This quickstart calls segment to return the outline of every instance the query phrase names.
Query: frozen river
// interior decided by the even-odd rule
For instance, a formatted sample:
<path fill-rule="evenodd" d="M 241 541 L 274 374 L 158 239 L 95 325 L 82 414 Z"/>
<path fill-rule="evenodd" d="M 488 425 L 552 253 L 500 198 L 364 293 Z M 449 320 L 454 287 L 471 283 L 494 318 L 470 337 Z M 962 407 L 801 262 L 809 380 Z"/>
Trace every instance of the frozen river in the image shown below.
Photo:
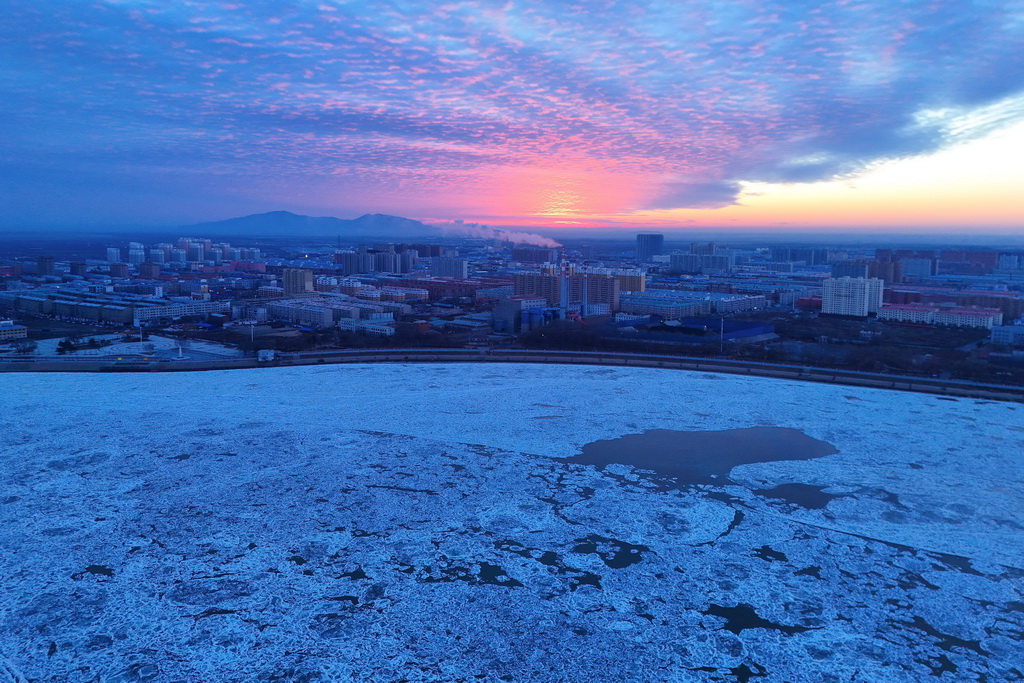
<path fill-rule="evenodd" d="M 647 369 L 520 365 L 329 365 L 186 374 L 1 374 L 0 565 L 0 677 L 58 682 L 375 681 L 1024 681 L 1024 405 L 745 377 Z"/>

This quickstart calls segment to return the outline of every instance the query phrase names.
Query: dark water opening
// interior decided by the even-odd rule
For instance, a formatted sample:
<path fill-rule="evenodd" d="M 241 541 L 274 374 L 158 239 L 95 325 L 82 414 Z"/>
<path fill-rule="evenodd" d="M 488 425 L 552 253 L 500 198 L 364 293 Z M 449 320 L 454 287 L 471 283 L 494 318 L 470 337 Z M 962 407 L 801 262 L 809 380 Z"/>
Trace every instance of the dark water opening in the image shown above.
<path fill-rule="evenodd" d="M 673 478 L 679 485 L 725 484 L 729 473 L 735 466 L 752 463 L 789 460 L 807 460 L 838 453 L 832 444 L 812 438 L 797 429 L 773 427 L 754 427 L 719 431 L 692 431 L 654 430 L 586 444 L 580 454 L 566 461 L 602 467 L 612 464 L 622 464 L 652 471 L 660 475 Z"/>
<path fill-rule="evenodd" d="M 766 629 L 777 630 L 789 635 L 804 632 L 815 629 L 796 625 L 785 625 L 774 623 L 759 616 L 750 604 L 739 604 L 735 606 L 722 606 L 715 604 L 711 604 L 704 614 L 725 618 L 727 622 L 724 628 L 736 634 L 740 634 L 745 629 Z"/>
<path fill-rule="evenodd" d="M 753 493 L 766 498 L 780 500 L 809 509 L 823 509 L 833 500 L 847 495 L 843 494 L 830 494 L 823 491 L 827 487 L 796 483 L 787 483 L 778 485 L 771 489 L 754 489 Z"/>

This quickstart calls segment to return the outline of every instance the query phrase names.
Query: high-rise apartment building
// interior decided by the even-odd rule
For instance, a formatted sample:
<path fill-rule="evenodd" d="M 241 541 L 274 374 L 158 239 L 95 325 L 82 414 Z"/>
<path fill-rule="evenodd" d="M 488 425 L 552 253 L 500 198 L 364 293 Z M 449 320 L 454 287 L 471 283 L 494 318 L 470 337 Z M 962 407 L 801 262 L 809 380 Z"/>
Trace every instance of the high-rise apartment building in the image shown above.
<path fill-rule="evenodd" d="M 701 262 L 702 258 L 699 254 L 673 254 L 670 258 L 670 263 L 669 268 L 672 273 L 700 273 L 702 264 Z"/>
<path fill-rule="evenodd" d="M 641 263 L 652 260 L 653 256 L 662 254 L 664 247 L 664 235 L 655 233 L 641 233 L 636 236 L 636 260 Z"/>
<path fill-rule="evenodd" d="M 146 279 L 154 279 L 160 276 L 160 266 L 156 263 L 141 263 L 138 267 L 139 277 Z"/>
<path fill-rule="evenodd" d="M 38 275 L 42 276 L 55 274 L 55 259 L 51 256 L 40 256 L 36 259 L 37 273 Z"/>
<path fill-rule="evenodd" d="M 723 274 L 731 272 L 733 268 L 734 259 L 732 255 L 728 253 L 713 254 L 701 256 L 701 273 L 707 273 L 712 272 L 714 273 Z"/>
<path fill-rule="evenodd" d="M 441 256 L 443 250 L 441 245 L 413 244 L 409 244 L 407 245 L 400 245 L 395 249 L 398 250 L 400 246 L 402 251 L 413 251 L 419 257 L 425 258 Z"/>
<path fill-rule="evenodd" d="M 284 268 L 282 277 L 284 294 L 288 296 L 304 295 L 315 291 L 313 273 L 311 270 L 296 268 Z"/>
<path fill-rule="evenodd" d="M 932 276 L 936 274 L 936 260 L 928 258 L 902 258 L 900 262 L 902 269 L 902 274 L 904 278 L 917 281 Z"/>
<path fill-rule="evenodd" d="M 863 278 L 842 277 L 825 279 L 823 283 L 822 313 L 827 314 L 861 317 L 866 317 L 871 313 L 877 312 L 882 304 L 884 282 L 878 278 Z"/>
<path fill-rule="evenodd" d="M 998 254 L 997 268 L 1004 270 L 1024 270 L 1024 252 L 1008 252 Z"/>
<path fill-rule="evenodd" d="M 670 272 L 679 273 L 703 273 L 707 272 L 720 273 L 728 273 L 733 269 L 734 259 L 730 253 L 706 254 L 690 253 L 692 254 L 674 254 L 670 256 L 669 267 Z"/>
<path fill-rule="evenodd" d="M 887 284 L 899 283 L 903 281 L 902 263 L 898 260 L 892 259 L 887 260 L 877 259 L 868 262 L 868 278 L 877 278 L 881 279 Z"/>
<path fill-rule="evenodd" d="M 864 278 L 868 277 L 868 263 L 864 261 L 842 261 L 834 263 L 831 270 L 833 278 L 841 278 L 845 277 L 856 278 Z"/>
<path fill-rule="evenodd" d="M 618 283 L 620 292 L 631 291 L 639 291 L 641 292 L 646 290 L 646 277 L 642 274 L 608 273 L 613 276 Z"/>
<path fill-rule="evenodd" d="M 373 258 L 373 266 L 371 270 L 374 272 L 393 273 L 399 272 L 399 256 L 396 252 L 386 250 L 380 251 L 375 250 L 367 253 Z"/>
<path fill-rule="evenodd" d="M 554 263 L 558 261 L 558 250 L 549 248 L 534 247 L 528 246 L 519 246 L 512 249 L 510 259 L 515 262 L 526 263 Z"/>
<path fill-rule="evenodd" d="M 602 304 L 608 305 L 610 310 L 617 310 L 619 306 L 620 284 L 615 276 L 595 274 L 585 276 L 579 272 L 566 276 L 565 281 L 568 287 L 567 294 L 567 304 L 579 304 L 583 302 L 584 282 L 586 282 L 587 305 Z M 562 276 L 555 274 L 527 273 L 517 273 L 515 277 L 514 288 L 515 296 L 530 295 L 544 298 L 548 306 L 558 306 L 561 301 Z"/>
<path fill-rule="evenodd" d="M 828 250 L 824 248 L 811 248 L 780 246 L 771 246 L 769 249 L 770 259 L 775 262 L 780 262 L 801 261 L 808 265 L 822 265 L 827 264 L 829 257 Z"/>
<path fill-rule="evenodd" d="M 469 276 L 468 261 L 464 259 L 441 257 L 434 257 L 430 259 L 430 274 L 437 277 L 443 277 L 466 278 Z"/>
<path fill-rule="evenodd" d="M 373 254 L 350 251 L 337 251 L 333 257 L 334 263 L 342 266 L 341 272 L 344 276 L 361 273 L 368 273 L 378 269 L 376 267 L 377 264 Z"/>
<path fill-rule="evenodd" d="M 120 262 L 121 260 L 121 249 L 113 247 L 108 247 L 106 250 L 106 261 L 113 263 Z"/>

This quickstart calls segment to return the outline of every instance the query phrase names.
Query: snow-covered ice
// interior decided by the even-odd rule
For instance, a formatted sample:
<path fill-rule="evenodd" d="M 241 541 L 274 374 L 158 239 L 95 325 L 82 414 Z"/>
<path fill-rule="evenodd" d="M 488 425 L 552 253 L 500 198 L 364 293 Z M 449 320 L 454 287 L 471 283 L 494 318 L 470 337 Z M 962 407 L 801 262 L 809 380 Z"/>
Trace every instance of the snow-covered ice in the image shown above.
<path fill-rule="evenodd" d="M 197 681 L 826 681 L 1024 681 L 1024 405 L 786 381 L 648 369 L 520 365 L 325 365 L 195 373 L 2 375 L 0 503 L 0 679 L 58 682 Z M 811 459 L 751 463 L 735 467 L 720 485 L 666 488 L 658 477 L 620 462 L 601 469 L 565 461 L 588 443 L 652 430 L 705 431 L 767 426 L 795 429 L 835 447 L 837 454 Z M 817 505 L 790 503 L 794 484 L 819 492 Z"/>

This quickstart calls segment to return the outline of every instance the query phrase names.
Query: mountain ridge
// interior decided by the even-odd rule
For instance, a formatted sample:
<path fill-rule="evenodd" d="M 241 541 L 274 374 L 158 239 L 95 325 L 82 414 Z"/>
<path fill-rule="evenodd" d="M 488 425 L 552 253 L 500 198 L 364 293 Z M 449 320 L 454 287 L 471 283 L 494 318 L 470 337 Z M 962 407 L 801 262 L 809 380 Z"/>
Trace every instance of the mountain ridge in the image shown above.
<path fill-rule="evenodd" d="M 331 237 L 335 236 L 380 238 L 385 237 L 438 237 L 443 235 L 441 228 L 407 218 L 385 214 L 365 214 L 354 219 L 343 219 L 329 216 L 315 217 L 282 210 L 278 210 L 216 221 L 204 222 L 181 226 L 182 230 L 200 231 L 224 236 L 279 237 L 297 236 L 306 237 Z"/>

